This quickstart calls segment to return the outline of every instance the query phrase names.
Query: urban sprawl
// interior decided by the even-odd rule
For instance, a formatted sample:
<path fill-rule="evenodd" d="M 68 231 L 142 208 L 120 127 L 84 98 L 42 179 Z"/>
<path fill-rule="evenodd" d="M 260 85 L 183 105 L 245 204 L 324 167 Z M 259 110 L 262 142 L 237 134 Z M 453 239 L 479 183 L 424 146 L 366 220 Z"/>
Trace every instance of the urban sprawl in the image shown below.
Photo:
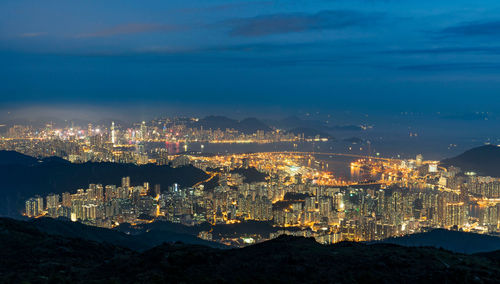
<path fill-rule="evenodd" d="M 311 139 L 321 144 L 325 137 L 306 137 L 276 130 L 245 134 L 233 129 L 217 130 L 188 127 L 191 119 L 166 119 L 139 123 L 129 128 L 123 128 L 116 125 L 59 128 L 50 125 L 40 128 L 16 125 L 10 128 L 0 142 L 1 149 L 12 150 L 38 157 L 59 156 L 78 164 L 86 161 L 168 165 L 175 167 L 191 165 L 205 171 L 209 177 L 207 181 L 186 188 L 175 183 L 168 185 L 151 184 L 146 180 L 133 180 L 124 176 L 120 184 L 90 184 L 86 189 L 68 188 L 67 192 L 29 198 L 25 203 L 25 215 L 29 217 L 63 217 L 90 225 L 112 228 L 124 223 L 135 225 L 163 220 L 190 226 L 205 223 L 214 225 L 242 223 L 251 220 L 268 222 L 279 229 L 269 237 L 284 234 L 313 237 L 319 242 L 327 244 L 345 240 L 362 241 L 376 240 L 420 232 L 434 228 L 443 228 L 489 234 L 499 234 L 500 192 L 500 179 L 478 175 L 473 172 L 463 172 L 457 167 L 441 167 L 437 161 L 426 161 L 420 154 L 414 159 L 382 158 L 376 155 L 354 156 L 350 164 L 351 180 L 341 179 L 327 169 L 324 161 L 318 159 L 317 153 L 295 152 L 271 152 L 236 154 L 227 153 L 206 155 L 187 151 L 189 143 L 254 143 L 297 142 Z M 218 238 L 209 231 L 199 233 L 200 238 L 232 245 L 242 245 L 262 241 L 268 238 L 257 233 L 241 235 L 228 238 Z M 259 171 L 264 178 L 256 180 L 244 176 L 247 171 Z M 205 188 L 206 182 L 213 179 L 217 184 L 211 188 Z"/>

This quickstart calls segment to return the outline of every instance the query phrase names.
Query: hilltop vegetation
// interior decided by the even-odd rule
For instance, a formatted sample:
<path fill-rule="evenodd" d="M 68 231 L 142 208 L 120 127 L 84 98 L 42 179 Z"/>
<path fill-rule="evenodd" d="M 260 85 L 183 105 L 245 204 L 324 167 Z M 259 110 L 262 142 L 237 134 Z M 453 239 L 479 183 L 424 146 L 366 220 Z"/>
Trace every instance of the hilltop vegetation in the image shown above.
<path fill-rule="evenodd" d="M 196 245 L 189 245 L 178 243 L 166 243 L 143 252 L 136 251 L 109 244 L 53 235 L 41 232 L 29 223 L 0 218 L 0 281 L 7 283 L 19 283 L 24 281 L 34 283 L 88 282 L 101 283 L 117 282 L 122 283 L 241 283 L 273 282 L 278 283 L 322 283 L 326 282 L 347 283 L 422 283 L 496 283 L 500 277 L 500 262 L 499 251 L 474 255 L 459 254 L 440 249 L 408 247 L 386 244 L 375 244 L 369 245 L 345 242 L 327 246 L 320 244 L 309 238 L 282 236 L 276 239 L 240 249 L 219 249 Z"/>

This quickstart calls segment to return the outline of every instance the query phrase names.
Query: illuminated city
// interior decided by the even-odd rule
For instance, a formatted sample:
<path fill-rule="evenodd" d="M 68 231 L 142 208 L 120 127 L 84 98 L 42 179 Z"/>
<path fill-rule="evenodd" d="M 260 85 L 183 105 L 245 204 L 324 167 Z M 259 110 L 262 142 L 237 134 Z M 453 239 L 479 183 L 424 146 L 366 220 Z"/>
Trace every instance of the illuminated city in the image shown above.
<path fill-rule="evenodd" d="M 228 0 L 74 1 L 54 0 L 2 0 L 0 10 L 0 283 L 350 283 L 500 283 L 500 2 L 491 0 L 398 1 L 360 0 L 338 1 Z"/>
<path fill-rule="evenodd" d="M 468 172 L 464 174 L 459 168 L 439 166 L 439 161 L 426 161 L 421 154 L 414 159 L 397 159 L 349 154 L 290 151 L 237 154 L 204 154 L 202 150 L 189 152 L 190 142 L 215 143 L 246 143 L 300 142 L 305 140 L 304 135 L 284 134 L 279 129 L 268 132 L 258 132 L 246 135 L 231 129 L 202 130 L 190 128 L 165 120 L 137 124 L 136 128 L 120 129 L 113 123 L 109 128 L 92 126 L 55 129 L 49 125 L 44 129 L 33 129 L 28 126 L 14 126 L 8 130 L 8 136 L 2 140 L 4 149 L 36 156 L 59 156 L 74 163 L 103 162 L 167 165 L 178 167 L 191 165 L 206 172 L 210 178 L 191 187 L 181 187 L 175 183 L 167 185 L 153 184 L 146 180 L 136 181 L 124 176 L 120 184 L 89 184 L 87 188 L 69 189 L 65 193 L 31 197 L 26 201 L 24 214 L 29 217 L 63 217 L 94 226 L 112 228 L 122 223 L 139 224 L 163 220 L 190 226 L 207 222 L 213 225 L 238 223 L 248 221 L 269 221 L 280 230 L 269 237 L 285 234 L 313 237 L 319 242 L 327 244 L 342 241 L 371 241 L 420 232 L 436 228 L 443 228 L 494 235 L 499 233 L 500 179 Z M 338 155 L 353 158 L 349 164 L 350 176 L 347 180 L 328 170 L 324 155 L 334 160 Z M 258 234 L 235 236 L 230 239 L 214 239 L 208 231 L 202 231 L 200 237 L 230 245 L 243 245 L 269 239 Z M 308 141 L 327 142 L 327 138 L 316 137 Z M 210 180 L 215 181 L 209 188 L 205 188 Z"/>

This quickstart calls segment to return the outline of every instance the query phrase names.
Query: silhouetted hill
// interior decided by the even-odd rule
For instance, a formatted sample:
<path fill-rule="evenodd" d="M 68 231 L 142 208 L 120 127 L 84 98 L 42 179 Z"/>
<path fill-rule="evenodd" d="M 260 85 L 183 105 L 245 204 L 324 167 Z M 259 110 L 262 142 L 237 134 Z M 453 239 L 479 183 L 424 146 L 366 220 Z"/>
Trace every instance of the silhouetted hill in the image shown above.
<path fill-rule="evenodd" d="M 29 157 L 22 155 L 16 155 L 5 151 L 0 153 L 0 161 L 4 155 L 10 157 L 8 164 L 0 164 L 0 215 L 16 216 L 23 208 L 25 200 L 37 194 L 43 196 L 50 193 L 75 192 L 80 188 L 87 188 L 90 183 L 107 185 L 109 184 L 120 185 L 122 176 L 130 176 L 132 185 L 138 185 L 149 181 L 151 185 L 160 184 L 162 188 L 166 188 L 174 183 L 184 186 L 191 186 L 209 177 L 205 172 L 192 166 L 188 166 L 173 168 L 169 166 L 159 166 L 151 164 L 141 166 L 130 164 L 108 163 L 92 163 L 74 164 L 58 158 L 51 158 L 40 160 L 34 159 L 35 163 L 31 163 Z"/>
<path fill-rule="evenodd" d="M 160 229 L 152 226 L 143 231 L 137 231 L 131 234 L 129 229 L 126 234 L 122 231 L 90 226 L 77 222 L 73 222 L 66 220 L 47 218 L 41 218 L 28 221 L 41 231 L 49 234 L 58 235 L 71 238 L 81 238 L 86 240 L 107 243 L 140 251 L 147 250 L 166 242 L 182 242 L 186 244 L 196 244 L 219 248 L 224 248 L 225 246 L 221 244 L 200 239 L 196 237 L 197 232 L 189 232 L 181 227 L 187 227 L 179 224 L 172 224 L 177 226 L 172 226 L 168 227 L 164 226 Z"/>
<path fill-rule="evenodd" d="M 488 252 L 484 252 L 475 254 L 475 255 L 488 258 L 500 264 L 500 250 L 495 250 L 497 251 Z"/>
<path fill-rule="evenodd" d="M 205 128 L 206 129 L 221 129 L 223 130 L 227 128 L 234 128 L 238 126 L 238 121 L 229 118 L 224 116 L 207 116 L 207 117 L 199 119 L 200 120 L 195 123 L 196 126 Z"/>
<path fill-rule="evenodd" d="M 0 283 L 21 283 L 25 281 L 33 283 L 61 283 L 71 280 L 78 280 L 83 283 L 86 274 L 90 273 L 98 265 L 111 261 L 114 257 L 128 258 L 137 254 L 129 250 L 111 245 L 43 233 L 29 223 L 6 218 L 0 218 Z"/>
<path fill-rule="evenodd" d="M 477 147 L 467 151 L 460 155 L 453 158 L 442 160 L 441 164 L 445 166 L 455 166 L 460 168 L 464 171 L 473 171 L 481 175 L 496 177 L 500 177 L 500 147 L 493 145 L 486 145 L 484 146 Z"/>
<path fill-rule="evenodd" d="M 251 134 L 255 133 L 259 130 L 266 131 L 271 131 L 270 127 L 261 121 L 255 118 L 247 118 L 240 121 L 232 119 L 222 116 L 208 116 L 203 118 L 198 121 L 193 123 L 193 126 L 198 127 L 202 127 L 205 129 L 219 129 L 223 130 L 228 129 L 234 129 L 247 134 Z"/>
<path fill-rule="evenodd" d="M 239 125 L 240 131 L 247 133 L 255 133 L 259 130 L 264 131 L 271 131 L 272 129 L 267 125 L 261 121 L 256 118 L 246 118 L 240 121 L 239 120 Z"/>
<path fill-rule="evenodd" d="M 416 247 L 432 247 L 441 248 L 455 252 L 468 254 L 498 250 L 500 250 L 500 237 L 456 231 L 452 231 L 443 229 L 435 229 L 428 232 L 409 235 L 401 237 L 387 239 L 376 243 L 386 243 Z"/>
<path fill-rule="evenodd" d="M 0 150 L 0 166 L 7 165 L 17 165 L 30 166 L 36 164 L 38 161 L 38 159 L 30 156 L 25 155 L 15 151 L 6 151 L 2 150 L 1 152 Z"/>
<path fill-rule="evenodd" d="M 231 173 L 241 174 L 244 178 L 244 182 L 249 183 L 262 182 L 266 181 L 266 179 L 268 175 L 259 171 L 255 168 L 254 167 L 251 167 L 247 168 L 236 168 L 232 170 L 231 169 Z"/>
<path fill-rule="evenodd" d="M 46 164 L 52 163 L 59 164 L 67 164 L 67 165 L 71 164 L 71 162 L 62 158 L 54 156 L 50 157 L 42 158 L 40 162 L 42 162 Z"/>
<path fill-rule="evenodd" d="M 124 280 L 138 274 L 147 279 L 160 279 L 175 282 L 188 282 L 192 283 L 209 282 L 236 283 L 367 283 L 419 283 L 423 282 L 438 283 L 467 283 L 474 280 L 485 283 L 495 283 L 500 271 L 493 260 L 481 257 L 460 255 L 431 248 L 408 248 L 391 245 L 373 245 L 369 246 L 353 243 L 342 243 L 330 246 L 323 246 L 308 238 L 282 236 L 276 239 L 240 249 L 222 251 L 199 247 L 176 245 L 164 245 L 143 253 L 139 257 L 122 262 L 115 261 L 103 266 L 95 274 L 106 275 L 106 271 L 116 269 Z M 159 261 L 166 255 L 172 256 L 166 261 Z"/>
<path fill-rule="evenodd" d="M 9 283 L 65 283 L 69 282 L 88 283 L 240 283 L 394 283 L 497 283 L 500 278 L 500 263 L 494 253 L 471 255 L 458 254 L 434 248 L 418 248 L 384 244 L 369 245 L 345 242 L 327 246 L 319 244 L 310 238 L 283 236 L 276 239 L 239 249 L 222 250 L 196 245 L 187 245 L 179 243 L 163 244 L 141 253 L 112 245 L 53 235 L 41 232 L 29 223 L 0 218 L 0 282 Z"/>

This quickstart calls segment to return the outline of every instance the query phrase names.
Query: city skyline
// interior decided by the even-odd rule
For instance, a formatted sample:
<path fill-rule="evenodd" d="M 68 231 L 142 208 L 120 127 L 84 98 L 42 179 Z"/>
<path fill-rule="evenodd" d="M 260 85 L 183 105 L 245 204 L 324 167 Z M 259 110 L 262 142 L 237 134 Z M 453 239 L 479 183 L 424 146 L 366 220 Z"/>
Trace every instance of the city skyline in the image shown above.
<path fill-rule="evenodd" d="M 498 283 L 500 270 L 500 2 L 463 0 L 315 0 L 303 1 L 269 0 L 84 0 L 0 0 L 0 283 L 493 283 Z"/>

